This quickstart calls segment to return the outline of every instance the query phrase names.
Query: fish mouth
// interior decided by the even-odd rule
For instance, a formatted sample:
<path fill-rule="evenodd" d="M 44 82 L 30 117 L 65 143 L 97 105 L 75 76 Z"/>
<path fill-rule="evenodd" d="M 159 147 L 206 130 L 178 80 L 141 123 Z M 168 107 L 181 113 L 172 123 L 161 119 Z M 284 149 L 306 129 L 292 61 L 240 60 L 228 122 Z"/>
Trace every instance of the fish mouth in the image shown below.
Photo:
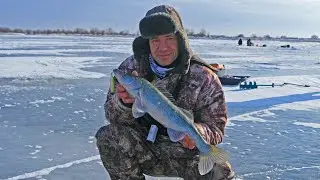
<path fill-rule="evenodd" d="M 114 69 L 113 72 L 114 77 L 117 79 L 118 83 L 122 85 L 124 88 L 128 90 L 129 89 L 133 89 L 134 91 L 135 84 L 136 80 L 135 82 L 135 77 L 130 74 L 128 74 L 123 71 L 118 69 Z"/>
<path fill-rule="evenodd" d="M 123 77 L 125 74 L 126 73 L 118 69 L 114 69 L 113 71 L 113 75 L 115 76 L 118 81 L 122 78 L 120 77 Z"/>

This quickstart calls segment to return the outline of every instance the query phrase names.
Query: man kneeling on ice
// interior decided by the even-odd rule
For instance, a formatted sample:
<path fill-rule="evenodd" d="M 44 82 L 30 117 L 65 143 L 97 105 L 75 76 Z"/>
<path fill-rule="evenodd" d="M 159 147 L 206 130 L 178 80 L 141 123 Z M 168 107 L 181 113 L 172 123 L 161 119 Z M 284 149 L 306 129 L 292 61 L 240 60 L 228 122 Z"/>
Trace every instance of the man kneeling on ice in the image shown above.
<path fill-rule="evenodd" d="M 214 146 L 222 142 L 227 119 L 226 102 L 220 81 L 212 68 L 193 53 L 189 46 L 187 35 L 182 24 L 181 18 L 176 10 L 172 7 L 161 5 L 153 8 L 147 12 L 145 17 L 141 20 L 139 26 L 141 35 L 133 41 L 133 49 L 134 55 L 127 58 L 114 72 L 119 82 L 114 87 L 111 82 L 105 105 L 105 115 L 111 124 L 101 127 L 96 134 L 97 144 L 102 161 L 112 180 L 145 179 L 143 174 L 154 176 L 180 177 L 186 180 L 217 179 L 232 179 L 234 175 L 230 165 L 226 160 L 226 153 Z M 125 73 L 131 73 L 140 78 L 133 78 L 145 83 L 147 88 L 151 87 L 154 91 L 139 91 L 135 86 L 136 81 L 131 81 L 132 76 L 128 76 L 129 79 L 124 79 Z M 175 115 L 169 118 L 168 111 Z M 154 92 L 156 96 L 147 96 Z M 161 97 L 155 101 L 154 97 Z M 114 77 L 110 77 L 114 83 Z"/>

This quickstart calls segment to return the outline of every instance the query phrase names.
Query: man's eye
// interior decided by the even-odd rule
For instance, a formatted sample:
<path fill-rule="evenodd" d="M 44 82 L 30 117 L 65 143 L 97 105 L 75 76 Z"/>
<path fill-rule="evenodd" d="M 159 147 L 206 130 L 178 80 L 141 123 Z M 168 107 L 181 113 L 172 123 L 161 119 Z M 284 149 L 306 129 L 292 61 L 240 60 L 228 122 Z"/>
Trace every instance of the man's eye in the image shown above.
<path fill-rule="evenodd" d="M 154 42 L 158 42 L 160 40 L 156 39 L 153 39 L 150 41 Z"/>

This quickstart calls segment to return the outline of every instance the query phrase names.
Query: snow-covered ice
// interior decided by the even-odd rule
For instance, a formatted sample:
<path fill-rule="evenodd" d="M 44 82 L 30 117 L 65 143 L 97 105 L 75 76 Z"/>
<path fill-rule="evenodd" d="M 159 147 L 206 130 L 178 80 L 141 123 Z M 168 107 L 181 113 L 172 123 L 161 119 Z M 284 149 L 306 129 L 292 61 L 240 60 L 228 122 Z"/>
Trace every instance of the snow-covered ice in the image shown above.
<path fill-rule="evenodd" d="M 43 36 L 0 35 L 0 68 L 0 179 L 106 179 L 108 176 L 101 163 L 95 143 L 94 133 L 105 123 L 103 105 L 108 87 L 111 70 L 119 65 L 131 52 L 131 43 L 133 38 L 123 37 Z M 191 39 L 191 47 L 208 62 L 226 64 L 227 74 L 238 75 L 250 75 L 249 81 L 254 81 L 258 84 L 277 84 L 290 83 L 311 86 L 306 87 L 287 84 L 283 86 L 267 87 L 260 87 L 256 89 L 244 90 L 236 86 L 224 86 L 228 109 L 229 121 L 226 128 L 226 136 L 220 146 L 233 154 L 231 161 L 238 179 L 320 179 L 320 74 L 320 43 L 261 41 L 255 43 L 268 45 L 265 47 L 254 47 L 238 46 L 236 41 L 196 39 Z M 279 48 L 284 44 L 290 44 L 294 48 L 287 49 Z"/>

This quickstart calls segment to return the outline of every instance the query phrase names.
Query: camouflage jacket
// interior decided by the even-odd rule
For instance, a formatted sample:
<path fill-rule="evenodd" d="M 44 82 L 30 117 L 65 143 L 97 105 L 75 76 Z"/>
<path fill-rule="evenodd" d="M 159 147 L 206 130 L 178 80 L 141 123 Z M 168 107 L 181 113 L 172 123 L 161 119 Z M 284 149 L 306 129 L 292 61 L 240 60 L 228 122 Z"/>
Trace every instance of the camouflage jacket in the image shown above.
<path fill-rule="evenodd" d="M 177 81 L 181 81 L 180 86 L 180 90 L 176 98 L 176 102 L 179 107 L 192 111 L 194 115 L 194 122 L 201 125 L 204 130 L 203 138 L 209 143 L 215 145 L 221 143 L 224 134 L 224 130 L 227 120 L 227 112 L 224 93 L 220 81 L 215 73 L 207 67 L 194 63 L 190 65 L 189 72 L 182 77 L 181 74 L 171 74 L 162 79 L 156 79 L 156 81 L 160 81 L 168 91 L 172 93 L 177 85 Z M 131 108 L 124 105 L 118 97 L 109 90 L 106 101 L 104 105 L 106 118 L 111 123 L 121 123 L 121 121 L 132 121 L 133 119 Z M 139 64 L 132 55 L 130 56 L 117 68 L 124 71 L 127 73 L 131 73 L 135 70 L 139 73 Z"/>

